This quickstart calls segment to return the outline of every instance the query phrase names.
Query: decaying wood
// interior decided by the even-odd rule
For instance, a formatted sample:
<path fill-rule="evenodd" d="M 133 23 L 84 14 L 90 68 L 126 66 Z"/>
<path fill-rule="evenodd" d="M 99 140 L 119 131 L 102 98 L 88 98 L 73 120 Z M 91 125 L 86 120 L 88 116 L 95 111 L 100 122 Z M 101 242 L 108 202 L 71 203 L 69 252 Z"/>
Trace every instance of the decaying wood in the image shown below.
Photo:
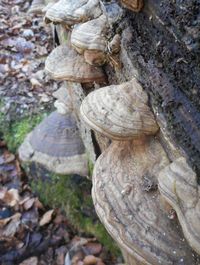
<path fill-rule="evenodd" d="M 192 14 L 199 13 L 199 1 L 185 1 L 181 3 L 177 2 L 163 0 L 159 1 L 150 0 L 145 2 L 144 11 L 136 15 L 131 12 L 127 12 L 127 23 L 130 27 L 130 31 L 123 31 L 122 38 L 122 49 L 121 58 L 124 67 L 118 75 L 118 82 L 129 80 L 133 75 L 141 81 L 150 97 L 151 102 L 158 115 L 164 116 L 167 127 L 177 146 L 184 150 L 183 155 L 188 157 L 189 161 L 199 176 L 200 168 L 200 136 L 199 132 L 200 122 L 200 105 L 199 100 L 200 94 L 199 85 L 200 87 L 199 54 L 199 45 L 200 41 L 199 34 L 199 21 L 197 17 Z M 132 72 L 130 62 L 134 67 Z M 166 126 L 161 123 L 160 126 Z"/>

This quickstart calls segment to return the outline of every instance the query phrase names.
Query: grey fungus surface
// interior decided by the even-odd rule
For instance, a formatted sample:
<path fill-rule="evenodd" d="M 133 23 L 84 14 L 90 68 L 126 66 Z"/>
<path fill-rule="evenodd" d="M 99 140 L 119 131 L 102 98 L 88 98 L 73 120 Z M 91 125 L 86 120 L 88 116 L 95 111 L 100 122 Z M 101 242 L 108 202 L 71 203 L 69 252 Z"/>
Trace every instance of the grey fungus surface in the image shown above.
<path fill-rule="evenodd" d="M 79 131 L 76 125 L 76 122 L 72 114 L 69 113 L 64 115 L 60 114 L 55 111 L 47 117 L 27 136 L 24 142 L 19 149 L 19 156 L 21 160 L 26 161 L 32 161 L 40 163 L 48 169 L 56 173 L 61 174 L 79 174 L 84 176 L 87 175 L 88 168 L 87 167 L 87 157 L 85 153 L 85 149 L 80 136 Z"/>

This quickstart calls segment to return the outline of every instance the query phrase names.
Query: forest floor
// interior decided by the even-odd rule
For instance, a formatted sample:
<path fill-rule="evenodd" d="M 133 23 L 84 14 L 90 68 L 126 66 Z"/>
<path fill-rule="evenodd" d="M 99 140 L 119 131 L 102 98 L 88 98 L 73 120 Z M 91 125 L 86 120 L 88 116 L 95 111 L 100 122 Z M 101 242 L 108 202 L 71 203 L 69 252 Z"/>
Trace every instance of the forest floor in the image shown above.
<path fill-rule="evenodd" d="M 19 145 L 27 132 L 31 130 L 44 116 L 52 110 L 53 100 L 52 92 L 59 88 L 59 83 L 54 82 L 47 77 L 44 71 L 44 62 L 46 57 L 53 48 L 53 42 L 51 28 L 44 25 L 42 16 L 35 15 L 27 13 L 30 3 L 24 0 L 2 0 L 0 4 L 0 13 L 1 17 L 0 28 L 0 130 L 8 133 L 0 136 L 0 265 L 14 265 L 18 264 L 25 265 L 62 265 L 117 264 L 116 260 L 111 253 L 108 254 L 103 245 L 93 237 L 82 236 L 70 223 L 65 214 L 59 208 L 51 208 L 40 201 L 37 195 L 33 192 L 29 183 L 29 177 L 25 174 L 15 153 Z M 23 123 L 16 123 L 22 118 Z"/>

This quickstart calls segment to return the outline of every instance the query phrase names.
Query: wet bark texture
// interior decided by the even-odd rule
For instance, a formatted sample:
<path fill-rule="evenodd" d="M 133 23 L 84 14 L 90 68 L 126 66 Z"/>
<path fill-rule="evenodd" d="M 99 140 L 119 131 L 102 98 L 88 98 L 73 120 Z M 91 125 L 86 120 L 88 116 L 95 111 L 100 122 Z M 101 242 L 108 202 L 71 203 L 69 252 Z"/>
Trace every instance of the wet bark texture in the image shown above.
<path fill-rule="evenodd" d="M 134 13 L 127 10 L 125 25 L 126 30 L 123 30 L 122 37 L 122 53 L 121 55 L 123 64 L 122 75 L 117 80 L 128 79 L 134 75 L 138 78 L 149 95 L 151 103 L 154 109 L 163 116 L 167 124 L 167 128 L 177 144 L 184 150 L 196 172 L 200 175 L 200 74 L 200 70 L 199 66 L 200 60 L 200 0 L 179 0 L 175 1 L 171 0 L 146 0 L 144 9 L 139 13 Z M 131 70 L 130 63 L 133 65 Z"/>

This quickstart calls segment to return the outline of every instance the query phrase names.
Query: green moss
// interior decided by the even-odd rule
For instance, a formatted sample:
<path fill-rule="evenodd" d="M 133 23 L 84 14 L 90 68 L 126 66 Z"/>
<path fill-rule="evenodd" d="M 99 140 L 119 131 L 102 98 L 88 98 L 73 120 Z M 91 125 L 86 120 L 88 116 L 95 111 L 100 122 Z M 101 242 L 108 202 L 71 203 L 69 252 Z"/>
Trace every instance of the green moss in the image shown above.
<path fill-rule="evenodd" d="M 120 252 L 118 248 L 103 226 L 98 219 L 95 213 L 93 204 L 92 199 L 90 194 L 91 186 L 91 181 L 81 177 L 77 176 L 64 176 L 52 175 L 52 179 L 48 181 L 36 180 L 32 181 L 32 189 L 36 192 L 40 199 L 45 205 L 49 205 L 51 207 L 58 208 L 62 209 L 65 213 L 69 221 L 79 232 L 89 234 L 95 236 L 105 247 L 108 250 L 114 255 L 119 256 Z"/>
<path fill-rule="evenodd" d="M 0 134 L 1 133 L 3 138 L 7 144 L 8 148 L 10 151 L 15 153 L 20 144 L 21 144 L 26 136 L 37 124 L 41 122 L 41 121 L 47 113 L 28 115 L 30 114 L 24 114 L 24 117 L 19 118 L 13 117 L 9 121 L 5 113 L 1 112 L 0 113 Z M 2 102 L 0 102 L 0 108 L 2 108 Z"/>
<path fill-rule="evenodd" d="M 89 159 L 89 156 L 88 159 L 88 173 L 89 177 L 93 177 L 92 176 L 94 166 L 93 162 Z"/>

